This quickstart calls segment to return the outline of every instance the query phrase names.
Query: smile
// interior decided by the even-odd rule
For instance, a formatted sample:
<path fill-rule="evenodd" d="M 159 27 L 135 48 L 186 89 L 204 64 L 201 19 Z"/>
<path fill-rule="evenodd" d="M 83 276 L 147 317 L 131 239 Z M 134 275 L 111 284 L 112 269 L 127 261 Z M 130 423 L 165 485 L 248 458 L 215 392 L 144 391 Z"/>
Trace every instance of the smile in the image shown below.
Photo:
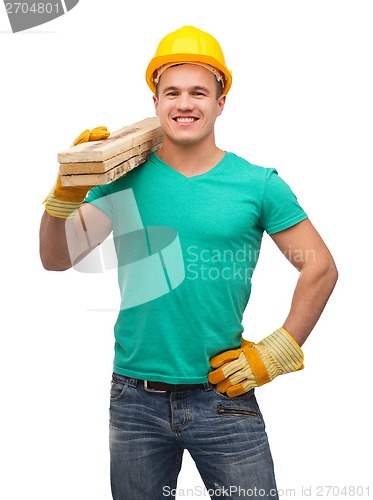
<path fill-rule="evenodd" d="M 197 118 L 191 117 L 178 117 L 174 118 L 174 120 L 179 123 L 191 123 L 197 120 Z"/>

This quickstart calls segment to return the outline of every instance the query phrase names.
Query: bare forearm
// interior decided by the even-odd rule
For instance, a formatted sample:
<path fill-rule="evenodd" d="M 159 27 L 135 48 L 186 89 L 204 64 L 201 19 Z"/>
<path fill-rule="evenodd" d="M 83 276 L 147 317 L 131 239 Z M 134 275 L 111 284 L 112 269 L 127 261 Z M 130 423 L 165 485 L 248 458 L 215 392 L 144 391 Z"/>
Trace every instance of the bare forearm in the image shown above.
<path fill-rule="evenodd" d="M 40 255 L 43 265 L 47 270 L 62 271 L 70 268 L 81 260 L 108 237 L 112 229 L 111 221 L 108 216 L 94 206 L 89 203 L 84 203 L 79 209 L 75 215 L 65 219 L 54 217 L 45 212 L 42 218 L 40 230 Z"/>
<path fill-rule="evenodd" d="M 301 272 L 295 289 L 289 314 L 284 323 L 284 327 L 293 337 L 300 346 L 303 344 L 313 329 L 320 317 L 337 281 L 338 274 L 333 260 L 330 260 L 327 265 L 320 269 L 316 269 L 312 264 L 304 266 Z"/>
<path fill-rule="evenodd" d="M 40 257 L 45 270 L 62 271 L 70 268 L 72 266 L 66 238 L 66 231 L 65 229 L 66 219 L 53 217 L 46 212 L 45 212 L 42 217 L 40 229 Z"/>

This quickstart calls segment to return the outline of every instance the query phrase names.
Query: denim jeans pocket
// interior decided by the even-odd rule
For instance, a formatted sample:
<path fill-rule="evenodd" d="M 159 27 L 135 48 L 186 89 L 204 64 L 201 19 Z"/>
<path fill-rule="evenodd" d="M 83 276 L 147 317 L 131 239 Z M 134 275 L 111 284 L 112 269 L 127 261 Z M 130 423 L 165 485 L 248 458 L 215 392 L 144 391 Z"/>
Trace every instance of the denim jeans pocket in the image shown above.
<path fill-rule="evenodd" d="M 255 418 L 261 418 L 260 414 L 256 408 L 242 406 L 240 405 L 229 405 L 219 404 L 217 407 L 217 411 L 218 415 L 227 416 L 243 416 Z"/>
<path fill-rule="evenodd" d="M 236 397 L 232 398 L 220 392 L 213 386 L 213 392 L 215 396 L 216 406 L 216 412 L 219 416 L 226 417 L 232 416 L 239 417 L 249 417 L 260 420 L 263 420 L 263 418 L 253 390 Z"/>
<path fill-rule="evenodd" d="M 128 386 L 129 379 L 126 379 L 122 377 L 119 377 L 114 374 L 113 374 L 110 391 L 110 402 L 114 402 L 118 401 L 123 398 Z"/>

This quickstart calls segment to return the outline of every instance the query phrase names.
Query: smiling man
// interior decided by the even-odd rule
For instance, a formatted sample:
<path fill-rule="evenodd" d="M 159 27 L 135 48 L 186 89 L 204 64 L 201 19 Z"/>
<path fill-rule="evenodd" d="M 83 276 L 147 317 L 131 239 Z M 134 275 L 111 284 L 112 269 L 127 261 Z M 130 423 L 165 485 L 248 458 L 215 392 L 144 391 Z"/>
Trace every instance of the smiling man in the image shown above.
<path fill-rule="evenodd" d="M 154 100 L 156 113 L 159 117 L 164 134 L 164 146 L 158 153 L 158 157 L 175 169 L 181 171 L 187 176 L 196 175 L 206 172 L 217 164 L 223 157 L 225 153 L 216 146 L 214 129 L 216 118 L 222 114 L 226 98 L 226 94 L 222 94 L 222 84 L 216 80 L 216 76 L 206 67 L 193 64 L 183 64 L 170 67 L 162 73 Z"/>
<path fill-rule="evenodd" d="M 130 289 L 137 294 L 153 286 L 156 279 L 151 268 L 138 258 L 137 244 L 144 243 L 151 259 L 155 254 L 162 262 L 163 274 L 170 286 L 168 292 L 149 300 L 126 303 L 124 299 L 115 325 L 115 348 L 110 407 L 110 440 L 112 493 L 115 500 L 156 500 L 175 495 L 184 449 L 189 450 L 211 498 L 278 498 L 273 464 L 264 422 L 253 391 L 278 376 L 302 369 L 304 356 L 301 347 L 319 319 L 337 280 L 337 272 L 332 256 L 289 187 L 274 169 L 257 166 L 216 146 L 214 129 L 217 118 L 222 114 L 232 82 L 220 45 L 210 34 L 191 26 L 185 26 L 163 38 L 146 70 L 146 80 L 153 94 L 154 106 L 164 132 L 164 145 L 143 164 L 112 184 L 91 189 L 88 194 L 58 187 L 48 198 L 41 226 L 41 258 L 46 269 L 63 270 L 72 266 L 68 248 L 79 248 L 79 240 L 89 239 L 96 247 L 113 229 L 118 260 L 135 262 L 142 279 L 134 285 L 127 265 L 119 266 L 119 285 L 124 298 Z M 251 278 L 256 266 L 264 232 L 269 234 L 279 249 L 299 271 L 299 278 L 282 325 L 274 325 L 274 331 L 257 344 L 244 338 L 243 315 L 251 294 Z M 177 256 L 152 239 L 152 227 L 170 230 L 179 236 L 185 274 L 181 280 L 177 267 Z M 66 240 L 64 217 L 73 229 Z M 269 286 L 276 286 L 281 294 L 281 285 L 275 276 Z M 94 369 L 86 359 L 87 370 Z"/>

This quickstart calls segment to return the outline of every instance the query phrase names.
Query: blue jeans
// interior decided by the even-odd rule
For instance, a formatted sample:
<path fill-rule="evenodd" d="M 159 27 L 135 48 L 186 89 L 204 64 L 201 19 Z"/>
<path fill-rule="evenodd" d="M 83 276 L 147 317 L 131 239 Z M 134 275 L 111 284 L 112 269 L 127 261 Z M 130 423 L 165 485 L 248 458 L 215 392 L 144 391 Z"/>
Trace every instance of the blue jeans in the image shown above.
<path fill-rule="evenodd" d="M 155 393 L 145 391 L 142 381 L 114 374 L 111 387 L 110 422 L 111 487 L 114 500 L 162 500 L 176 497 L 177 479 L 181 467 L 184 448 L 188 450 L 195 463 L 210 497 L 215 500 L 226 498 L 241 500 L 245 498 L 255 499 L 264 498 L 278 500 L 273 464 L 263 419 L 253 392 L 232 399 L 219 393 L 213 385 L 207 383 L 201 388 L 179 392 Z"/>

